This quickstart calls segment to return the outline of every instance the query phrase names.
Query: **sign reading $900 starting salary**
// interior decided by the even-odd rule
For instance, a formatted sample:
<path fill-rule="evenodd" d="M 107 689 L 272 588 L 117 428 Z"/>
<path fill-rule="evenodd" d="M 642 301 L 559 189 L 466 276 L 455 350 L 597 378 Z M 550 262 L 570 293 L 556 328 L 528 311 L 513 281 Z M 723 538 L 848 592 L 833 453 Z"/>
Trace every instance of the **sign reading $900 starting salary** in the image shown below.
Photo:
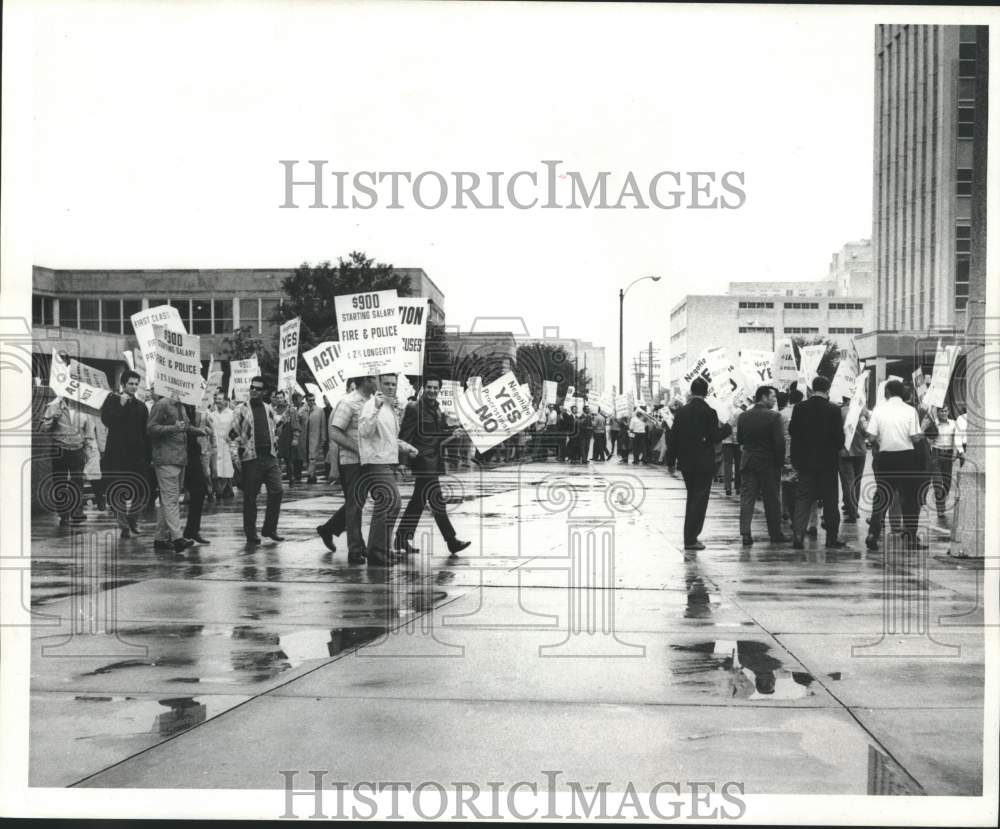
<path fill-rule="evenodd" d="M 535 410 L 532 400 L 513 373 L 509 372 L 498 379 L 479 389 L 475 395 L 463 394 L 456 400 L 459 419 L 476 449 L 482 453 L 528 427 L 534 420 Z"/>

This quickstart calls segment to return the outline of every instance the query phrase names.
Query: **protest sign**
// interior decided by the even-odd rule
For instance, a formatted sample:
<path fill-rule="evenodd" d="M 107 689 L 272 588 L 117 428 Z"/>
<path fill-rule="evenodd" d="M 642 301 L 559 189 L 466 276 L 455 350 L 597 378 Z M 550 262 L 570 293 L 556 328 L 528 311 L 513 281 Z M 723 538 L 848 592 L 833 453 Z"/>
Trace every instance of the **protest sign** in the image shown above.
<path fill-rule="evenodd" d="M 545 380 L 543 383 L 541 407 L 544 408 L 550 405 L 555 405 L 557 402 L 557 390 L 558 386 L 557 381 Z"/>
<path fill-rule="evenodd" d="M 867 382 L 867 377 L 862 377 L 857 379 L 843 428 L 844 434 L 844 448 L 849 450 L 853 442 L 854 437 L 865 402 Z"/>
<path fill-rule="evenodd" d="M 428 312 L 428 300 L 424 298 L 398 297 L 399 333 L 401 344 L 399 371 L 403 373 L 418 376 L 423 376 L 424 350 Z"/>
<path fill-rule="evenodd" d="M 71 377 L 86 385 L 88 385 L 108 391 L 110 391 L 110 387 L 105 372 L 80 362 L 75 359 L 69 358 L 68 364 Z"/>
<path fill-rule="evenodd" d="M 442 411 L 446 416 L 453 417 L 457 417 L 456 396 L 462 393 L 461 387 L 457 381 L 449 380 L 442 380 L 438 398 L 439 405 Z"/>
<path fill-rule="evenodd" d="M 826 345 L 819 344 L 800 347 L 800 361 L 801 365 L 799 375 L 804 387 L 811 388 L 813 379 L 817 376 L 817 371 L 820 363 L 826 351 Z"/>
<path fill-rule="evenodd" d="M 497 380 L 483 387 L 475 397 L 467 393 L 460 396 L 457 401 L 458 416 L 476 449 L 482 453 L 521 431 L 533 422 L 535 412 L 531 397 L 520 384 L 513 372 L 508 372 Z"/>
<path fill-rule="evenodd" d="M 564 400 L 564 406 L 568 407 L 571 403 L 571 401 L 575 394 L 575 386 L 568 386 L 566 392 Z"/>
<path fill-rule="evenodd" d="M 402 345 L 399 328 L 399 298 L 395 289 L 336 296 L 334 299 L 339 336 L 339 344 L 343 357 L 359 366 L 359 375 L 376 375 L 400 370 Z"/>
<path fill-rule="evenodd" d="M 772 377 L 776 383 L 786 386 L 799 379 L 799 373 L 792 342 L 790 338 L 778 339 L 772 360 Z"/>
<path fill-rule="evenodd" d="M 854 395 L 858 379 L 855 369 L 850 360 L 845 358 L 840 360 L 830 388 L 829 399 L 833 402 L 839 404 L 845 398 L 851 399 Z"/>
<path fill-rule="evenodd" d="M 616 395 L 614 410 L 615 416 L 619 418 L 628 416 L 630 412 L 630 402 L 627 395 Z"/>
<path fill-rule="evenodd" d="M 930 385 L 925 394 L 923 402 L 925 405 L 939 407 L 944 405 L 951 377 L 958 355 L 960 347 L 956 345 L 942 346 L 939 339 L 937 347 L 933 372 Z"/>
<path fill-rule="evenodd" d="M 211 355 L 204 392 L 201 405 L 205 407 L 210 407 L 213 401 L 216 392 L 221 389 L 222 381 L 222 369 L 218 368 L 214 360 L 214 355 Z"/>
<path fill-rule="evenodd" d="M 283 323 L 279 330 L 279 365 L 277 389 L 290 394 L 291 390 L 295 388 L 297 369 L 301 318 L 297 317 Z"/>
<path fill-rule="evenodd" d="M 110 391 L 87 383 L 72 375 L 70 367 L 60 356 L 57 351 L 53 349 L 50 370 L 49 387 L 57 396 L 76 401 L 80 404 L 99 411 Z"/>
<path fill-rule="evenodd" d="M 151 373 L 153 377 L 152 386 L 157 395 L 173 397 L 186 404 L 198 406 L 203 398 L 206 384 L 205 380 L 201 375 L 200 346 L 200 337 L 170 330 L 166 326 L 157 324 L 154 327 L 156 345 Z"/>
<path fill-rule="evenodd" d="M 253 356 L 247 359 L 230 361 L 230 377 L 228 393 L 228 398 L 240 401 L 249 401 L 249 388 L 251 379 L 260 374 L 257 355 Z"/>
<path fill-rule="evenodd" d="M 345 347 L 339 342 L 327 341 L 303 353 L 303 358 L 315 378 L 323 396 L 333 406 L 346 394 L 347 381 L 352 377 L 367 373 L 345 356 Z"/>
<path fill-rule="evenodd" d="M 735 379 L 735 366 L 730 362 L 726 347 L 708 349 L 705 354 L 706 362 L 706 368 L 709 374 L 710 393 L 717 398 L 723 400 L 730 398 L 738 390 L 738 385 Z"/>
<path fill-rule="evenodd" d="M 168 305 L 160 305 L 136 313 L 130 317 L 144 366 L 152 366 L 156 347 L 156 336 L 154 330 L 154 325 L 161 325 L 172 331 L 179 333 L 186 333 L 186 329 L 181 319 L 178 309 Z M 145 371 L 145 388 L 152 388 L 152 371 Z"/>
<path fill-rule="evenodd" d="M 744 389 L 752 396 L 757 387 L 774 383 L 772 368 L 774 352 L 765 350 L 753 349 L 745 349 L 740 351 L 739 362 L 739 371 L 742 376 Z"/>
<path fill-rule="evenodd" d="M 711 373 L 708 367 L 708 359 L 709 349 L 702 352 L 694 363 L 689 366 L 683 377 L 683 384 L 685 388 L 689 388 L 691 383 L 695 378 L 700 376 L 708 383 L 711 390 Z"/>

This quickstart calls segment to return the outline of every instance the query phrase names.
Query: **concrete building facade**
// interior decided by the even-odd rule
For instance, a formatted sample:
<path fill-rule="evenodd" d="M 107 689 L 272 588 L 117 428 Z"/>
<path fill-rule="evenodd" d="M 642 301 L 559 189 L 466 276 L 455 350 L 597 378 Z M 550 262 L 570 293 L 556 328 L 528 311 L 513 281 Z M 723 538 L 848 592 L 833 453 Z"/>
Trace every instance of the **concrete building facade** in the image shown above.
<path fill-rule="evenodd" d="M 863 332 L 871 301 L 868 297 L 828 295 L 830 282 L 816 282 L 820 287 L 808 291 L 797 287 L 809 283 L 791 283 L 795 288 L 781 288 L 782 283 L 764 283 L 771 289 L 767 292 L 746 292 L 717 295 L 688 295 L 671 310 L 670 321 L 669 387 L 672 394 L 683 393 L 682 378 L 687 369 L 706 348 L 726 347 L 731 359 L 735 360 L 741 349 L 758 349 L 773 350 L 776 341 L 785 337 L 825 337 L 835 341 L 841 350 L 847 349 L 851 341 Z M 732 283 L 730 287 L 744 287 L 748 283 Z"/>

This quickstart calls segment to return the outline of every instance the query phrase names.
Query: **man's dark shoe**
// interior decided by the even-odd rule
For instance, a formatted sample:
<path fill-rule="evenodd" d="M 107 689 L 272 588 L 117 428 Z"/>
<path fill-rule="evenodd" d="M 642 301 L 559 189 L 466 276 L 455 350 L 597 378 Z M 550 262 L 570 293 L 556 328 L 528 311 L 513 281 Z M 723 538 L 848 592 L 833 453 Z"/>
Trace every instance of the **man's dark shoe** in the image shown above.
<path fill-rule="evenodd" d="M 263 537 L 271 540 L 277 542 L 281 542 L 285 540 L 285 537 L 278 535 L 276 531 L 271 533 L 262 533 Z"/>
<path fill-rule="evenodd" d="M 307 483 L 310 484 L 316 484 L 317 482 L 317 478 L 312 476 L 307 479 Z"/>
<path fill-rule="evenodd" d="M 792 548 L 797 550 L 801 550 L 805 547 L 803 538 L 797 536 L 793 538 Z"/>
<path fill-rule="evenodd" d="M 705 550 L 705 545 L 699 541 L 684 544 L 684 550 Z"/>
<path fill-rule="evenodd" d="M 837 539 L 827 539 L 825 545 L 826 549 L 842 549 L 848 546 L 847 542 Z"/>
<path fill-rule="evenodd" d="M 129 539 L 131 536 L 130 530 L 127 528 L 122 528 L 119 536 L 123 539 Z"/>
<path fill-rule="evenodd" d="M 454 555 L 466 549 L 471 545 L 471 541 L 463 541 L 456 538 L 448 543 L 449 554 Z"/>
<path fill-rule="evenodd" d="M 186 539 L 198 544 L 210 544 L 210 541 L 202 536 L 199 532 L 194 534 L 184 536 Z"/>
<path fill-rule="evenodd" d="M 904 537 L 904 543 L 908 550 L 917 551 L 925 551 L 929 549 L 929 546 L 921 541 L 916 535 L 909 534 Z"/>
<path fill-rule="evenodd" d="M 128 520 L 129 529 L 132 535 L 137 536 L 143 534 L 139 527 L 136 521 L 132 519 Z"/>
<path fill-rule="evenodd" d="M 878 551 L 878 539 L 872 535 L 868 535 L 866 538 L 866 548 L 870 551 Z"/>
<path fill-rule="evenodd" d="M 173 546 L 171 542 L 161 540 L 157 539 L 158 540 L 154 540 L 153 548 L 157 551 L 173 551 Z"/>
<path fill-rule="evenodd" d="M 806 535 L 811 538 L 818 538 L 818 529 L 815 527 L 811 527 L 806 530 Z"/>
<path fill-rule="evenodd" d="M 769 539 L 771 543 L 787 543 L 790 539 L 787 535 L 782 534 L 780 535 L 774 536 Z"/>
<path fill-rule="evenodd" d="M 246 535 L 247 543 L 254 544 L 260 544 L 262 540 L 259 536 L 253 535 Z"/>
<path fill-rule="evenodd" d="M 367 562 L 367 558 L 363 555 L 348 555 L 348 564 L 364 564 Z"/>
<path fill-rule="evenodd" d="M 173 541 L 171 548 L 175 553 L 180 553 L 193 546 L 195 542 L 190 539 L 181 538 Z"/>
<path fill-rule="evenodd" d="M 842 518 L 842 523 L 849 524 L 856 524 L 858 520 L 857 516 L 849 515 Z"/>
<path fill-rule="evenodd" d="M 752 535 L 744 534 L 742 537 L 742 546 L 753 546 L 753 540 Z"/>
<path fill-rule="evenodd" d="M 329 551 L 336 552 L 336 547 L 333 538 L 333 532 L 324 525 L 320 525 L 316 527 L 316 531 Z"/>

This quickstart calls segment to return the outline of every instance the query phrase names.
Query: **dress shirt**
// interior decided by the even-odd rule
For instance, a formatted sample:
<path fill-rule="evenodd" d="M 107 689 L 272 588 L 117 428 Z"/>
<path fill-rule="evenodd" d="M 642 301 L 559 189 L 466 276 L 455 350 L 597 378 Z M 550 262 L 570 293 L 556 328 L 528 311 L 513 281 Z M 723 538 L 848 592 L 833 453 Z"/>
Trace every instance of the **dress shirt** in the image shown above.
<path fill-rule="evenodd" d="M 898 452 L 912 450 L 914 446 L 911 437 L 923 434 L 919 424 L 916 410 L 897 397 L 891 397 L 873 410 L 867 429 L 869 436 L 878 440 L 880 452 Z"/>

